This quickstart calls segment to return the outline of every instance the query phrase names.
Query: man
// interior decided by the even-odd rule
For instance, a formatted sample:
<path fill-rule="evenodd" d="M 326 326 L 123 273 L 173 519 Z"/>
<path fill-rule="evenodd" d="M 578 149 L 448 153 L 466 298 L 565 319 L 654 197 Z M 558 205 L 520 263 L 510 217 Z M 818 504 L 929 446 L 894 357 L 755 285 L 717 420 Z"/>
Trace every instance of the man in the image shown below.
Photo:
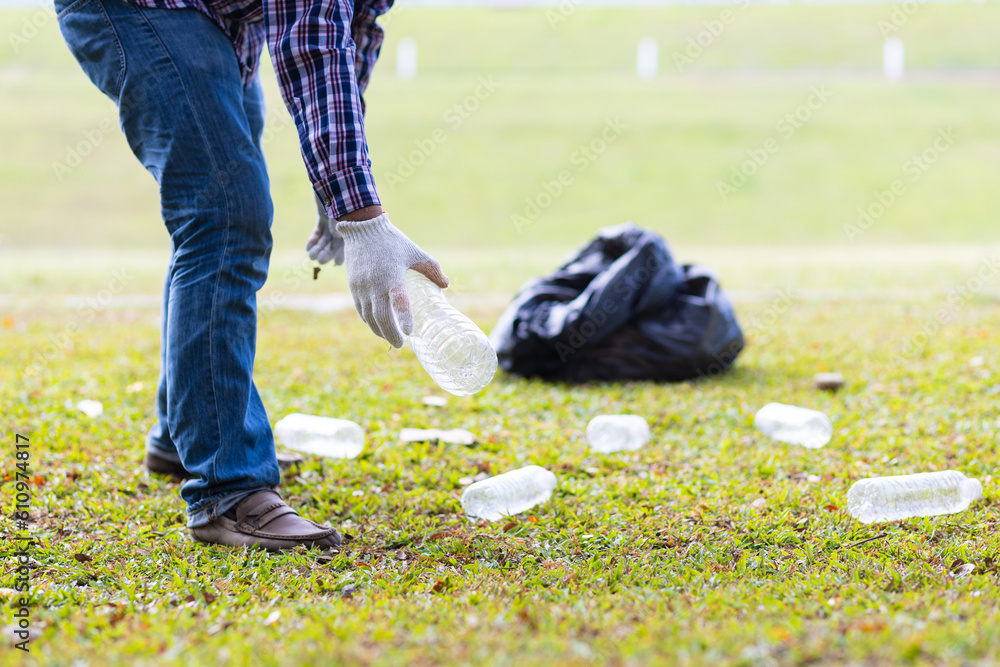
<path fill-rule="evenodd" d="M 413 326 L 404 280 L 406 269 L 418 270 L 443 288 L 449 283 L 437 263 L 391 224 L 382 209 L 373 178 L 364 131 L 362 95 L 383 38 L 375 19 L 390 8 L 392 0 L 360 0 L 354 5 L 337 0 L 56 0 L 60 29 L 70 49 L 92 82 L 118 105 L 121 126 L 133 153 L 159 183 L 162 217 L 171 237 L 172 253 L 166 277 L 156 423 L 147 437 L 145 463 L 149 469 L 191 478 L 181 489 L 188 506 L 188 528 L 195 541 L 281 550 L 299 545 L 333 547 L 342 540 L 335 530 L 300 517 L 273 490 L 280 480 L 271 426 L 252 378 L 256 339 L 256 294 L 266 279 L 271 244 L 272 203 L 260 141 L 264 123 L 264 106 L 257 68 L 264 41 L 268 45 L 285 102 L 297 125 L 303 157 L 321 207 L 321 217 L 306 247 L 314 260 L 345 262 L 357 311 L 374 332 L 398 348 Z"/>

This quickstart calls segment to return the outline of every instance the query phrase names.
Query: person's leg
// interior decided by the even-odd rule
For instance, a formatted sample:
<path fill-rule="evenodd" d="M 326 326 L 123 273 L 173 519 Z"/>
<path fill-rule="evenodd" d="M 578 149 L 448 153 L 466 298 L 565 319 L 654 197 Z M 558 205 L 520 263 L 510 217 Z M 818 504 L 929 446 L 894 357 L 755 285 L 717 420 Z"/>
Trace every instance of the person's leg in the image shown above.
<path fill-rule="evenodd" d="M 162 216 L 172 239 L 173 255 L 165 289 L 163 395 L 159 441 L 168 454 L 171 441 L 185 469 L 200 478 L 186 483 L 181 493 L 189 505 L 189 526 L 201 526 L 256 491 L 276 486 L 279 478 L 270 423 L 252 380 L 256 327 L 256 293 L 265 281 L 271 244 L 269 184 L 258 142 L 263 117 L 249 121 L 247 99 L 231 43 L 207 18 L 193 10 L 145 10 L 118 0 L 85 0 L 60 7 L 60 26 L 72 50 L 96 84 L 118 103 L 122 126 L 133 152 L 160 183 Z"/>
<path fill-rule="evenodd" d="M 145 445 L 146 458 L 144 462 L 152 471 L 167 474 L 175 473 L 178 477 L 189 478 L 191 474 L 184 469 L 179 455 L 167 428 L 167 378 L 166 374 L 167 362 L 167 332 L 166 323 L 168 318 L 172 263 L 172 259 L 167 269 L 163 293 L 163 303 L 161 311 L 161 330 L 160 373 L 157 386 L 156 403 L 157 421 L 147 434 Z"/>
<path fill-rule="evenodd" d="M 167 390 L 166 367 L 167 331 L 166 326 L 173 264 L 171 260 L 164 286 L 161 329 L 161 361 L 156 400 L 157 421 L 149 431 L 146 438 L 144 463 L 150 471 L 185 479 L 192 477 L 191 473 L 184 468 L 179 455 L 167 428 Z M 250 86 L 244 90 L 243 106 L 254 145 L 260 150 L 265 123 L 266 108 L 260 79 L 256 77 Z M 296 454 L 279 454 L 277 456 L 279 468 L 283 470 L 295 467 L 303 461 L 302 457 Z"/>

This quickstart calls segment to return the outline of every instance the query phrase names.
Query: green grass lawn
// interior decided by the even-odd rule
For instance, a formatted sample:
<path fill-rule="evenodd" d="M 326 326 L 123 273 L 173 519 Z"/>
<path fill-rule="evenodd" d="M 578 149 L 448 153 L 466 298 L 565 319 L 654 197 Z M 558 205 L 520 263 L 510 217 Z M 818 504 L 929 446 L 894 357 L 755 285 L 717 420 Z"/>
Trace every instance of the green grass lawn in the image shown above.
<path fill-rule="evenodd" d="M 17 431 L 31 437 L 35 551 L 32 655 L 43 664 L 399 664 L 770 664 L 837 663 L 990 664 L 1000 653 L 997 613 L 1000 546 L 995 489 L 998 315 L 994 304 L 969 303 L 923 345 L 907 348 L 907 338 L 935 320 L 937 303 L 793 303 L 785 316 L 765 326 L 767 303 L 739 308 L 751 342 L 732 373 L 703 383 L 563 387 L 499 376 L 483 393 L 429 409 L 419 398 L 439 393 L 408 352 L 386 352 L 353 314 L 314 317 L 278 311 L 262 319 L 256 378 L 273 421 L 297 410 L 357 420 L 368 432 L 368 449 L 357 461 L 309 459 L 302 471 L 283 480 L 286 497 L 313 517 L 329 520 L 354 539 L 331 559 L 310 551 L 274 556 L 193 545 L 187 537 L 177 485 L 144 475 L 138 464 L 157 374 L 157 331 L 148 312 L 108 312 L 71 336 L 71 346 L 30 379 L 18 373 L 69 320 L 61 311 L 22 312 L 0 338 L 4 364 L 0 386 L 9 454 Z M 846 489 L 859 477 L 955 468 L 984 481 L 985 498 L 960 515 L 863 527 L 845 512 Z M 552 501 L 506 523 L 473 525 L 460 513 L 461 478 L 513 469 L 533 462 L 555 471 L 560 485 Z M 835 423 L 835 438 L 822 450 L 806 450 L 767 440 L 751 428 L 754 410 L 774 399 L 825 410 Z M 635 453 L 605 456 L 589 453 L 582 432 L 591 416 L 630 411 L 647 416 L 654 436 L 649 446 Z M 395 437 L 403 426 L 469 428 L 480 437 L 476 447 L 400 444 Z M 812 390 L 811 375 L 822 370 L 841 370 L 848 386 L 835 396 Z M 92 420 L 65 405 L 92 397 L 105 403 L 105 415 Z M 472 310 L 486 329 L 497 313 Z M 952 572 L 965 563 L 976 565 L 971 575 Z M 5 650 L 4 664 L 20 664 L 19 657 Z M 2 562 L 8 579 L 14 571 L 9 557 Z"/>
<path fill-rule="evenodd" d="M 30 437 L 32 474 L 31 655 L 4 648 L 0 664 L 92 665 L 550 665 L 995 664 L 1000 661 L 997 412 L 1000 334 L 996 167 L 1000 158 L 996 40 L 998 4 L 921 5 L 900 29 L 913 75 L 898 86 L 880 80 L 881 21 L 891 18 L 893 5 L 766 6 L 743 9 L 695 62 L 678 72 L 673 59 L 723 7 L 572 11 L 555 19 L 544 9 L 397 10 L 387 18 L 386 50 L 367 96 L 372 160 L 392 220 L 440 259 L 469 313 L 486 331 L 524 280 L 550 271 L 599 227 L 629 219 L 663 233 L 680 261 L 706 261 L 732 293 L 750 344 L 731 373 L 698 383 L 556 386 L 499 375 L 484 392 L 429 408 L 419 398 L 441 394 L 407 350 L 389 351 L 351 311 L 315 315 L 287 310 L 283 298 L 346 291 L 343 269 L 325 268 L 316 282 L 300 248 L 313 225 L 311 197 L 292 129 L 267 73 L 272 112 L 267 146 L 275 205 L 275 251 L 260 323 L 256 379 L 273 423 L 293 410 L 352 419 L 367 431 L 367 450 L 355 461 L 313 459 L 283 481 L 283 494 L 309 517 L 330 522 L 351 538 L 334 556 L 304 550 L 278 556 L 195 545 L 187 537 L 178 485 L 145 474 L 139 465 L 144 434 L 151 425 L 159 358 L 156 298 L 167 258 L 153 181 L 137 166 L 115 126 L 68 175 L 52 168 L 93 131 L 117 122 L 112 104 L 94 91 L 65 51 L 52 19 L 32 11 L 0 11 L 0 35 L 22 35 L 25 20 L 43 23 L 35 38 L 0 42 L 0 399 L 5 454 L 0 531 L 12 537 L 16 433 Z M 864 527 L 845 512 L 847 489 L 858 478 L 952 468 L 982 480 L 985 497 L 962 514 Z M 531 464 L 555 471 L 560 485 L 551 501 L 507 522 L 475 524 L 460 512 L 461 479 Z M 770 441 L 751 428 L 754 411 L 776 400 L 824 410 L 834 422 L 834 439 L 823 449 L 807 450 Z M 652 426 L 652 443 L 633 454 L 590 453 L 582 434 L 590 417 L 615 411 L 642 414 Z M 480 437 L 475 446 L 401 444 L 397 432 L 406 427 L 468 428 Z M 661 42 L 661 76 L 644 84 L 632 74 L 636 42 L 649 34 Z M 406 84 L 393 78 L 395 43 L 406 35 L 420 45 L 420 74 Z M 0 584 L 5 634 L 13 623 L 14 546 L 5 539 Z M 779 147 L 725 199 L 718 187 L 771 139 Z M 847 230 L 896 180 L 902 194 L 857 237 Z M 779 124 L 821 86 L 831 93 L 789 137 Z M 448 110 L 474 96 L 483 76 L 500 82 L 457 127 Z M 117 295 L 138 300 L 88 315 L 78 307 L 115 283 Z M 624 127 L 592 161 L 578 155 L 611 121 Z M 837 395 L 813 390 L 812 374 L 836 369 L 848 382 Z M 565 170 L 570 184 L 534 217 L 529 206 Z M 394 176 L 437 129 L 444 135 L 400 183 Z M 924 170 L 913 163 L 950 127 L 955 138 Z M 70 407 L 85 397 L 103 401 L 105 414 L 92 420 Z"/>

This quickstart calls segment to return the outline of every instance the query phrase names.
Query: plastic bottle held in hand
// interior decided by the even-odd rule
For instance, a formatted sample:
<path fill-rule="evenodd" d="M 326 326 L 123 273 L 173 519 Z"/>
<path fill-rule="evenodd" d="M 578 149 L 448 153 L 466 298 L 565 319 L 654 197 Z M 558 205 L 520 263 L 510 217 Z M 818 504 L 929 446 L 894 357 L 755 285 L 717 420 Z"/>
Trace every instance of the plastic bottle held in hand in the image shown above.
<path fill-rule="evenodd" d="M 983 490 L 979 480 L 968 478 L 960 472 L 950 470 L 938 472 L 864 479 L 854 483 L 848 492 L 847 504 L 849 513 L 863 523 L 897 520 L 912 517 L 934 516 L 961 512 L 968 508 L 972 501 L 981 497 Z"/>
<path fill-rule="evenodd" d="M 828 417 L 822 412 L 780 403 L 771 403 L 766 405 L 757 412 L 754 421 L 755 427 L 766 435 L 783 442 L 800 445 L 809 448 L 819 448 L 828 443 L 832 436 L 832 425 Z"/>
<path fill-rule="evenodd" d="M 335 458 L 354 458 L 364 450 L 365 436 L 363 429 L 357 424 L 349 420 L 293 413 L 275 423 L 274 432 L 277 438 L 288 448 L 306 453 Z"/>
<path fill-rule="evenodd" d="M 443 389 L 454 395 L 469 395 L 477 393 L 490 383 L 497 370 L 497 355 L 487 336 L 468 318 L 448 303 L 440 288 L 424 276 L 414 271 L 407 271 L 406 285 L 411 305 L 414 327 L 409 339 L 418 360 L 434 381 Z"/>
<path fill-rule="evenodd" d="M 462 496 L 462 506 L 467 515 L 492 521 L 523 512 L 549 499 L 557 484 L 555 475 L 542 467 L 531 465 L 520 469 L 504 473 L 475 483 L 466 488 Z"/>
<path fill-rule="evenodd" d="M 650 440 L 650 430 L 645 419 L 638 415 L 625 414 L 621 415 L 600 415 L 592 419 L 588 424 L 586 433 L 588 442 L 593 449 L 603 453 L 611 453 L 621 451 L 638 449 L 645 445 Z"/>

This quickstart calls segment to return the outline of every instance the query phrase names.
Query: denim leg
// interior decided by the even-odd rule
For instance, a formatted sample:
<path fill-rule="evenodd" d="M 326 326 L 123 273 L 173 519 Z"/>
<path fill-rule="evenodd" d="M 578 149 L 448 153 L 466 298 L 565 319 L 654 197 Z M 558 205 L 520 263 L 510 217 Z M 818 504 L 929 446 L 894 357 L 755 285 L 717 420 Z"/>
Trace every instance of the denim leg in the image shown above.
<path fill-rule="evenodd" d="M 259 142 L 264 123 L 259 84 L 244 89 L 232 45 L 219 29 L 196 10 L 148 10 L 120 0 L 57 0 L 61 31 L 90 78 L 118 104 L 121 124 L 133 152 L 159 183 L 163 219 L 171 238 L 173 253 L 165 286 L 163 363 L 158 391 L 159 442 L 167 449 L 170 438 L 184 467 L 199 478 L 185 483 L 181 493 L 188 505 L 189 527 L 205 524 L 253 491 L 275 486 L 279 479 L 272 432 L 263 404 L 252 379 L 256 339 L 256 294 L 266 279 L 271 243 L 270 227 L 272 212 L 267 174 Z"/>
<path fill-rule="evenodd" d="M 164 285 L 161 315 L 160 373 L 158 381 L 156 397 L 156 405 L 157 421 L 148 432 L 145 445 L 145 450 L 162 458 L 175 462 L 181 462 L 180 456 L 167 428 L 167 378 L 166 374 L 167 362 L 167 331 L 166 324 L 167 320 L 171 278 L 173 264 L 172 259 L 168 266 L 166 279 Z"/>
<path fill-rule="evenodd" d="M 157 421 L 147 434 L 145 450 L 162 458 L 180 463 L 180 457 L 167 428 L 167 390 L 166 367 L 167 333 L 166 324 L 168 319 L 170 290 L 173 261 L 170 261 L 164 286 L 161 329 L 161 369 L 158 382 L 156 399 Z M 264 128 L 266 110 L 262 87 L 258 75 L 244 92 L 243 104 L 249 127 L 251 137 L 256 147 L 261 150 L 261 140 Z"/>

